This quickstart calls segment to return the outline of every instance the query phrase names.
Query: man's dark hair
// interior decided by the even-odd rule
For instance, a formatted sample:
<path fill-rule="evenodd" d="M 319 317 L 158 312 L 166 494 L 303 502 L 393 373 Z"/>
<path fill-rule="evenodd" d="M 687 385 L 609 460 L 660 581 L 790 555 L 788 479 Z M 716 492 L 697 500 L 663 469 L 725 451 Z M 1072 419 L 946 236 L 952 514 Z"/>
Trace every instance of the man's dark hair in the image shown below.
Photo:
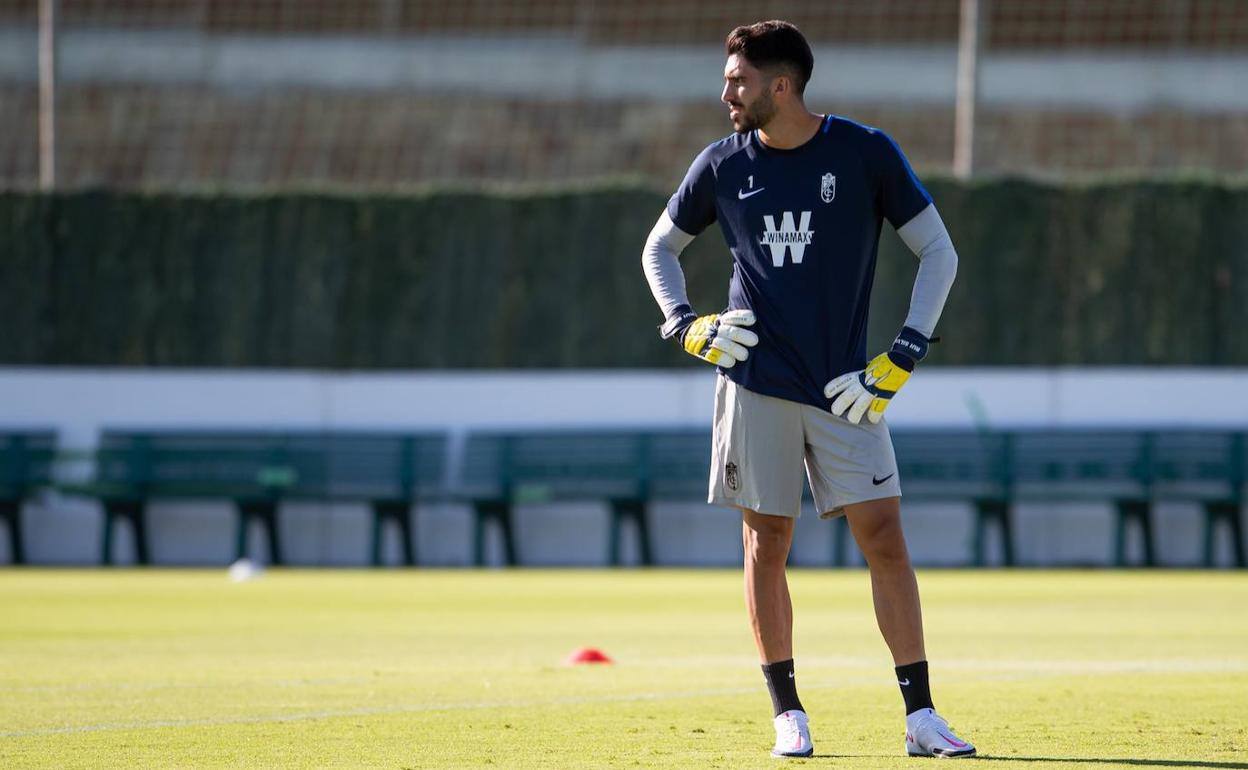
<path fill-rule="evenodd" d="M 728 55 L 739 54 L 756 68 L 767 69 L 780 67 L 790 70 L 798 95 L 803 94 L 805 87 L 811 76 L 814 64 L 813 57 L 809 44 L 795 25 L 783 20 L 772 20 L 737 27 L 726 37 L 725 46 Z"/>

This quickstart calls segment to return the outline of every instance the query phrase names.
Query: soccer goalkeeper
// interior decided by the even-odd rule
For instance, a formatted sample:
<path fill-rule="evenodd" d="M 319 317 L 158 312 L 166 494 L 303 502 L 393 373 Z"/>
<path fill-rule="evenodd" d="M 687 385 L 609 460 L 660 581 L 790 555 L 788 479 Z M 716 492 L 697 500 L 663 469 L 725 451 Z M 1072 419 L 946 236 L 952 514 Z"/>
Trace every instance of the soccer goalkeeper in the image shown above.
<path fill-rule="evenodd" d="M 772 21 L 737 28 L 727 37 L 723 94 L 735 133 L 707 147 L 697 158 L 650 234 L 642 256 L 646 276 L 665 317 L 661 336 L 677 339 L 686 351 L 718 367 L 709 501 L 742 511 L 747 605 L 764 676 L 772 698 L 777 756 L 810 756 L 813 752 L 808 717 L 797 695 L 792 646 L 792 607 L 784 570 L 801 504 L 803 466 L 822 519 L 843 514 L 869 566 L 877 621 L 893 657 L 906 712 L 905 748 L 910 755 L 965 757 L 976 753 L 934 710 L 929 688 L 919 596 L 900 522 L 900 482 L 884 411 L 925 355 L 956 272 L 957 256 L 939 214 L 897 145 L 885 133 L 836 116 L 810 113 L 802 95 L 813 69 L 813 56 L 803 35 L 788 22 Z M 865 348 L 868 307 L 881 226 L 886 218 L 920 260 L 907 320 L 890 349 L 868 360 Z M 699 316 L 690 306 L 678 257 L 691 240 L 717 220 L 730 248 L 734 265 L 726 313 Z"/>

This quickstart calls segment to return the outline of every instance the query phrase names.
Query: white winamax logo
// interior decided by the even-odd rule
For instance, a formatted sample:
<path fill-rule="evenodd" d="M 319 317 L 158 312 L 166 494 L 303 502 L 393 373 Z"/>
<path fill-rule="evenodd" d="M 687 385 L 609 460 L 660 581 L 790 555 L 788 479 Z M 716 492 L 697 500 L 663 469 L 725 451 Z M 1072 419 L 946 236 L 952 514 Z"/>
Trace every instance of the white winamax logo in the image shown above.
<path fill-rule="evenodd" d="M 784 266 L 786 249 L 791 251 L 794 264 L 802 264 L 805 247 L 811 243 L 813 231 L 809 229 L 811 211 L 800 212 L 800 220 L 795 228 L 794 213 L 785 211 L 782 215 L 780 226 L 777 230 L 774 216 L 764 215 L 765 231 L 760 241 L 760 245 L 765 245 L 770 249 L 774 267 Z"/>

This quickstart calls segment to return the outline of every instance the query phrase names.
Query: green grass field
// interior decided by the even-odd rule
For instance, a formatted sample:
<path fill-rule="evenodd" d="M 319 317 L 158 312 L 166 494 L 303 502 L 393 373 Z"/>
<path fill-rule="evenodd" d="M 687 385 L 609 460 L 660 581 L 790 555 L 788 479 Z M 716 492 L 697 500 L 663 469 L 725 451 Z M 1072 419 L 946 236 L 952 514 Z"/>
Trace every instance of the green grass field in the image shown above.
<path fill-rule="evenodd" d="M 276 571 L 248 583 L 230 583 L 224 571 L 58 571 L 0 570 L 0 767 L 500 767 L 773 767 L 769 703 L 746 627 L 739 573 L 731 571 Z M 1245 573 L 928 571 L 921 574 L 936 705 L 980 749 L 980 762 L 1002 762 L 1003 770 L 1090 766 L 1248 768 L 1248 577 Z M 865 571 L 795 571 L 798 683 L 814 729 L 816 758 L 787 761 L 801 766 L 906 767 L 936 760 L 903 757 L 901 701 L 885 648 L 874 625 Z M 564 655 L 581 645 L 600 646 L 617 661 L 611 666 L 563 666 Z"/>

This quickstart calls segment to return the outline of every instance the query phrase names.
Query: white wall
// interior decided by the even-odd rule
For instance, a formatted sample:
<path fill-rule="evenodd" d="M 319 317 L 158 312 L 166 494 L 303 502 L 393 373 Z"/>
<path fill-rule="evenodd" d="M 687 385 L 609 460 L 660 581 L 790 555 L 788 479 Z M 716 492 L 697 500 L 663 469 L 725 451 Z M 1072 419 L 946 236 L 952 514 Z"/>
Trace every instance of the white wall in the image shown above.
<path fill-rule="evenodd" d="M 356 373 L 0 367 L 0 427 L 54 427 L 66 448 L 91 449 L 102 427 L 208 427 L 445 429 L 458 441 L 469 429 L 590 426 L 709 426 L 715 375 L 711 371 L 624 371 Z M 924 368 L 888 411 L 893 427 L 1153 426 L 1248 427 L 1248 369 L 958 369 Z M 1022 505 L 1015 527 L 1019 559 L 1026 563 L 1104 563 L 1112 549 L 1112 522 L 1108 505 Z M 605 559 L 607 514 L 599 505 L 522 506 L 517 515 L 519 552 L 528 563 L 595 564 Z M 364 506 L 297 504 L 283 508 L 283 542 L 291 563 L 360 565 L 368 557 L 369 519 Z M 740 559 L 739 524 L 731 511 L 695 504 L 655 506 L 650 515 L 659 562 L 724 566 Z M 232 556 L 233 514 L 228 503 L 208 502 L 157 502 L 150 517 L 154 559 L 158 562 L 222 564 Z M 28 558 L 34 562 L 91 563 L 97 561 L 101 514 L 92 501 L 49 496 L 30 503 L 24 513 Z M 907 534 L 917 563 L 961 564 L 968 553 L 970 513 L 963 505 L 906 505 Z M 422 507 L 415 516 L 418 556 L 425 564 L 467 564 L 471 554 L 470 516 L 462 505 Z M 1199 520 L 1194 508 L 1164 505 L 1158 512 L 1158 547 L 1167 564 L 1195 564 L 1200 557 Z M 824 565 L 831 551 L 831 524 L 803 515 L 792 560 L 797 564 Z M 132 556 L 129 538 L 120 536 L 115 554 L 124 562 Z M 0 536 L 0 560 L 8 557 L 8 542 Z M 499 557 L 498 543 L 491 539 L 492 560 Z M 389 559 L 398 557 L 391 537 Z"/>
<path fill-rule="evenodd" d="M 202 34 L 184 31 L 67 28 L 61 31 L 58 76 L 64 83 L 123 82 L 169 85 L 204 84 L 221 87 L 295 87 L 443 91 L 516 97 L 701 101 L 715 98 L 724 63 L 719 45 L 594 46 L 567 36 L 398 38 L 393 40 L 327 35 L 307 36 Z M 1176 49 L 1133 51 L 1040 50 L 1031 52 L 998 52 L 988 49 L 980 58 L 982 104 L 1079 107 L 1130 112 L 1168 106 L 1190 110 L 1237 111 L 1248 105 L 1248 57 L 1226 48 L 1213 56 Z M 815 46 L 816 75 L 806 93 L 810 104 L 853 102 L 952 105 L 955 93 L 957 48 L 951 44 L 889 44 Z M 0 78 L 22 82 L 37 80 L 37 36 L 33 26 L 0 27 Z"/>

